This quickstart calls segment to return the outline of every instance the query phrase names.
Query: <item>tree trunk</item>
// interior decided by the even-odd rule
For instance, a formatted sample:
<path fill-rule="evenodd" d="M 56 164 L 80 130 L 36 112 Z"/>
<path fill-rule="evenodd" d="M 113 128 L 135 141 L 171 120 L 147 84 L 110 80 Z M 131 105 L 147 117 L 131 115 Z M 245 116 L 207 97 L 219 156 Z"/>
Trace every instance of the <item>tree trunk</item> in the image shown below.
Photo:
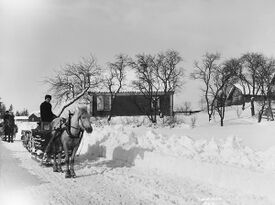
<path fill-rule="evenodd" d="M 250 103 L 251 101 L 251 116 L 255 116 L 255 112 L 254 101 L 254 97 L 252 97 Z"/>
<path fill-rule="evenodd" d="M 116 97 L 115 95 L 114 98 L 111 94 L 111 106 L 109 115 L 107 120 L 109 123 L 113 115 L 113 108 L 115 103 Z"/>
<path fill-rule="evenodd" d="M 258 123 L 260 123 L 262 119 L 262 117 L 265 107 L 265 100 L 264 100 L 261 108 L 258 114 Z"/>
<path fill-rule="evenodd" d="M 221 126 L 225 125 L 224 124 L 224 120 L 225 119 L 221 118 L 220 123 Z"/>
<path fill-rule="evenodd" d="M 269 98 L 268 101 L 269 117 L 269 120 L 274 121 L 274 118 L 272 109 L 271 98 Z"/>
<path fill-rule="evenodd" d="M 245 100 L 243 96 L 243 99 L 242 110 L 245 110 Z"/>
<path fill-rule="evenodd" d="M 262 119 L 262 115 L 263 113 L 260 109 L 258 116 L 258 123 L 260 123 Z"/>

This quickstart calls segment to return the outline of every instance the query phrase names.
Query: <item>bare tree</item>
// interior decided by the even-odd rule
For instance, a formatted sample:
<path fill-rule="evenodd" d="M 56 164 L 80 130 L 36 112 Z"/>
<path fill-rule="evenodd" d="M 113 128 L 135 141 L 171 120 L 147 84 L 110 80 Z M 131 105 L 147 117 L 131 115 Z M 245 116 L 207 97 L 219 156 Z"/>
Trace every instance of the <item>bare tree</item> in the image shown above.
<path fill-rule="evenodd" d="M 132 60 L 130 64 L 136 73 L 137 79 L 132 82 L 134 87 L 138 89 L 143 95 L 147 100 L 148 102 L 147 106 L 140 107 L 145 113 L 151 121 L 151 122 L 156 123 L 157 121 L 156 116 L 158 112 L 157 103 L 159 99 L 158 94 L 161 88 L 161 83 L 160 79 L 156 76 L 156 71 L 155 69 L 156 67 L 154 62 L 155 58 L 154 56 L 144 54 L 140 54 L 136 56 L 136 61 Z"/>
<path fill-rule="evenodd" d="M 183 68 L 178 66 L 179 64 L 182 60 L 182 58 L 178 52 L 174 50 L 167 50 L 167 51 L 159 53 L 153 62 L 154 64 L 156 74 L 155 74 L 158 79 L 160 79 L 162 90 L 166 93 L 170 91 L 171 91 L 175 92 L 178 88 L 182 87 L 184 83 L 183 79 L 184 75 L 184 71 Z"/>
<path fill-rule="evenodd" d="M 249 94 L 252 95 L 251 100 L 251 115 L 254 116 L 255 114 L 254 98 L 260 91 L 260 85 L 258 85 L 257 80 L 257 74 L 260 69 L 261 69 L 262 63 L 264 61 L 264 57 L 262 54 L 258 53 L 251 53 L 249 52 L 241 56 L 241 58 L 243 67 L 242 70 L 241 80 L 249 86 L 247 86 L 249 89 Z"/>
<path fill-rule="evenodd" d="M 23 111 L 19 111 L 17 110 L 15 115 L 18 116 L 28 116 L 29 114 L 28 110 L 26 109 L 21 110 Z"/>
<path fill-rule="evenodd" d="M 54 77 L 49 78 L 45 81 L 50 85 L 50 91 L 52 91 L 54 96 L 55 96 L 56 100 L 59 104 L 65 102 L 65 104 L 58 115 L 59 117 L 65 109 L 81 98 L 84 98 L 87 93 L 92 89 L 96 89 L 102 81 L 101 74 L 101 69 L 98 65 L 95 58 L 92 55 L 87 58 L 83 58 L 79 63 L 72 64 L 68 64 L 64 67 L 59 70 Z"/>
<path fill-rule="evenodd" d="M 222 127 L 224 123 L 225 111 L 227 96 L 231 87 L 238 81 L 238 77 L 237 76 L 239 72 L 240 67 L 239 66 L 238 60 L 234 59 L 231 59 L 226 61 L 220 66 L 214 72 L 213 84 L 209 85 L 210 89 L 210 93 L 212 93 L 213 98 L 212 105 L 212 109 L 218 110 L 217 111 L 220 117 L 220 123 Z"/>
<path fill-rule="evenodd" d="M 258 118 L 258 122 L 261 122 L 262 116 L 263 113 L 266 107 L 267 107 L 266 111 L 271 120 L 274 120 L 272 110 L 271 102 L 274 82 L 275 68 L 275 60 L 273 59 L 269 59 L 264 57 L 262 60 L 261 65 L 257 70 L 256 75 L 256 80 L 255 80 L 257 84 L 260 88 L 260 92 L 262 96 L 261 108 L 259 112 Z"/>
<path fill-rule="evenodd" d="M 136 60 L 131 62 L 131 66 L 134 70 L 138 79 L 133 82 L 134 87 L 141 91 L 145 97 L 148 101 L 150 109 L 148 110 L 144 110 L 149 118 L 153 123 L 156 123 L 156 116 L 159 112 L 159 92 L 164 92 L 165 96 L 169 92 L 175 92 L 178 88 L 182 87 L 183 83 L 184 72 L 183 68 L 179 67 L 179 64 L 182 60 L 178 52 L 174 50 L 168 50 L 164 52 L 161 52 L 155 56 L 143 54 L 136 55 Z"/>
<path fill-rule="evenodd" d="M 223 63 L 218 62 L 220 59 L 220 54 L 216 53 L 217 54 L 212 54 L 206 53 L 203 58 L 201 63 L 195 61 L 195 71 L 190 75 L 194 79 L 202 80 L 204 87 L 202 88 L 207 106 L 207 110 L 209 119 L 210 122 L 213 114 L 216 109 L 220 117 L 221 122 L 221 126 L 223 126 L 223 121 L 224 119 L 227 94 L 229 90 L 232 86 L 238 79 L 237 75 L 240 71 L 240 65 L 237 59 L 232 59 L 228 60 Z"/>
<path fill-rule="evenodd" d="M 117 95 L 125 85 L 126 77 L 126 68 L 129 64 L 130 60 L 128 56 L 121 54 L 117 56 L 116 57 L 116 61 L 108 64 L 108 68 L 104 82 L 104 85 L 108 90 L 110 94 L 111 98 L 111 102 L 110 113 L 108 119 L 108 121 L 110 121 L 113 114 L 113 108 L 115 104 Z"/>
<path fill-rule="evenodd" d="M 0 118 L 3 118 L 4 114 L 5 114 L 6 108 L 5 104 L 1 101 L 0 100 Z M 0 99 L 1 100 L 1 97 Z"/>
<path fill-rule="evenodd" d="M 213 91 L 211 95 L 211 84 L 213 84 L 214 72 L 218 69 L 220 65 L 216 62 L 220 60 L 220 54 L 218 53 L 206 53 L 203 57 L 201 64 L 197 61 L 194 62 L 194 67 L 195 71 L 191 74 L 191 78 L 202 81 L 204 86 L 202 89 L 206 103 L 209 121 L 211 121 L 211 118 L 214 111 L 212 103 L 213 101 Z"/>

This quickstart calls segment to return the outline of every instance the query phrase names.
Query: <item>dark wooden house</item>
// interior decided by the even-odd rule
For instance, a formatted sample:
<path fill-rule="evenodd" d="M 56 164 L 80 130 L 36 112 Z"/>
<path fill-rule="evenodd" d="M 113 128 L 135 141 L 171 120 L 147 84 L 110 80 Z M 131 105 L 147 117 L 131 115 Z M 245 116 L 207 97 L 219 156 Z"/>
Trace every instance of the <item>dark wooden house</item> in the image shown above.
<path fill-rule="evenodd" d="M 29 115 L 28 120 L 28 121 L 33 122 L 39 122 L 40 120 L 40 113 L 33 113 Z"/>
<path fill-rule="evenodd" d="M 253 98 L 255 102 L 256 101 L 263 101 L 263 100 L 265 96 L 259 94 L 257 95 L 252 95 L 252 87 L 242 85 L 238 84 L 234 84 L 236 85 L 233 85 L 227 94 L 226 102 L 226 106 L 237 105 L 243 105 L 246 103 L 251 101 L 251 98 Z M 275 87 L 272 87 L 271 92 L 272 92 L 271 99 L 274 100 L 275 100 Z"/>
<path fill-rule="evenodd" d="M 169 92 L 165 94 L 164 92 L 160 92 L 154 93 L 151 99 L 140 92 L 124 92 L 118 93 L 112 106 L 111 104 L 111 94 L 108 92 L 89 92 L 91 104 L 90 105 L 90 113 L 94 116 L 108 116 L 112 110 L 112 116 L 131 116 L 146 115 L 153 110 L 157 110 L 158 114 L 162 115 L 171 116 L 173 113 L 173 98 L 174 92 Z"/>
<path fill-rule="evenodd" d="M 243 105 L 247 100 L 247 96 L 243 91 L 243 90 L 238 87 L 234 85 L 235 86 L 232 86 L 227 95 L 226 102 L 226 106 L 237 105 Z"/>

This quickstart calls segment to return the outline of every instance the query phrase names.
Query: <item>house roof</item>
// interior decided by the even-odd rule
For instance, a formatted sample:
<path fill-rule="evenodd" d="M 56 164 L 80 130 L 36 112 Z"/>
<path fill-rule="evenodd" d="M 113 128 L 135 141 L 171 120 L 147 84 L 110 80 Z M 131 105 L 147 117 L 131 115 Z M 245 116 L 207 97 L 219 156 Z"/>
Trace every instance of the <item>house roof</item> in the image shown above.
<path fill-rule="evenodd" d="M 35 111 L 31 113 L 30 114 L 28 117 L 32 116 L 30 115 L 35 115 L 36 117 L 40 117 L 40 112 L 39 111 Z"/>
<path fill-rule="evenodd" d="M 121 96 L 136 95 L 143 95 L 143 93 L 142 92 L 134 91 L 127 91 L 123 92 L 119 92 L 117 95 L 117 96 Z M 110 95 L 110 92 L 89 92 L 89 95 Z M 162 95 L 166 94 L 162 91 L 158 91 L 160 92 L 154 92 L 155 95 Z M 170 92 L 166 92 L 171 95 L 172 94 L 173 96 L 174 92 L 172 91 L 168 91 Z"/>
<path fill-rule="evenodd" d="M 247 95 L 251 94 L 252 90 L 253 90 L 252 86 L 246 84 L 242 85 L 242 84 L 237 83 L 233 85 L 235 86 L 235 87 L 239 89 L 242 93 Z M 233 87 L 232 88 L 233 90 Z"/>
<path fill-rule="evenodd" d="M 28 116 L 15 116 L 14 119 L 17 120 L 28 120 Z"/>

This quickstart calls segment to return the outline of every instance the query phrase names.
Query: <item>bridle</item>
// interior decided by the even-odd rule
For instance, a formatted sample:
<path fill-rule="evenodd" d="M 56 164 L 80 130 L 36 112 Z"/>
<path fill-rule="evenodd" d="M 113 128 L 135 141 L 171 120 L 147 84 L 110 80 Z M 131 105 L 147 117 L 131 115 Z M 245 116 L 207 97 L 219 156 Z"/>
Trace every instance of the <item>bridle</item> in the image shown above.
<path fill-rule="evenodd" d="M 82 138 L 84 131 L 85 130 L 81 127 L 77 128 L 79 127 L 75 127 L 71 125 L 71 119 L 72 115 L 74 115 L 73 113 L 69 112 L 69 118 L 67 123 L 66 124 L 66 129 L 65 129 L 69 137 L 74 139 L 81 138 Z M 77 135 L 73 135 L 71 132 L 71 128 L 78 130 L 79 130 Z M 83 123 L 79 115 L 78 120 L 79 121 L 80 121 L 83 127 Z"/>

